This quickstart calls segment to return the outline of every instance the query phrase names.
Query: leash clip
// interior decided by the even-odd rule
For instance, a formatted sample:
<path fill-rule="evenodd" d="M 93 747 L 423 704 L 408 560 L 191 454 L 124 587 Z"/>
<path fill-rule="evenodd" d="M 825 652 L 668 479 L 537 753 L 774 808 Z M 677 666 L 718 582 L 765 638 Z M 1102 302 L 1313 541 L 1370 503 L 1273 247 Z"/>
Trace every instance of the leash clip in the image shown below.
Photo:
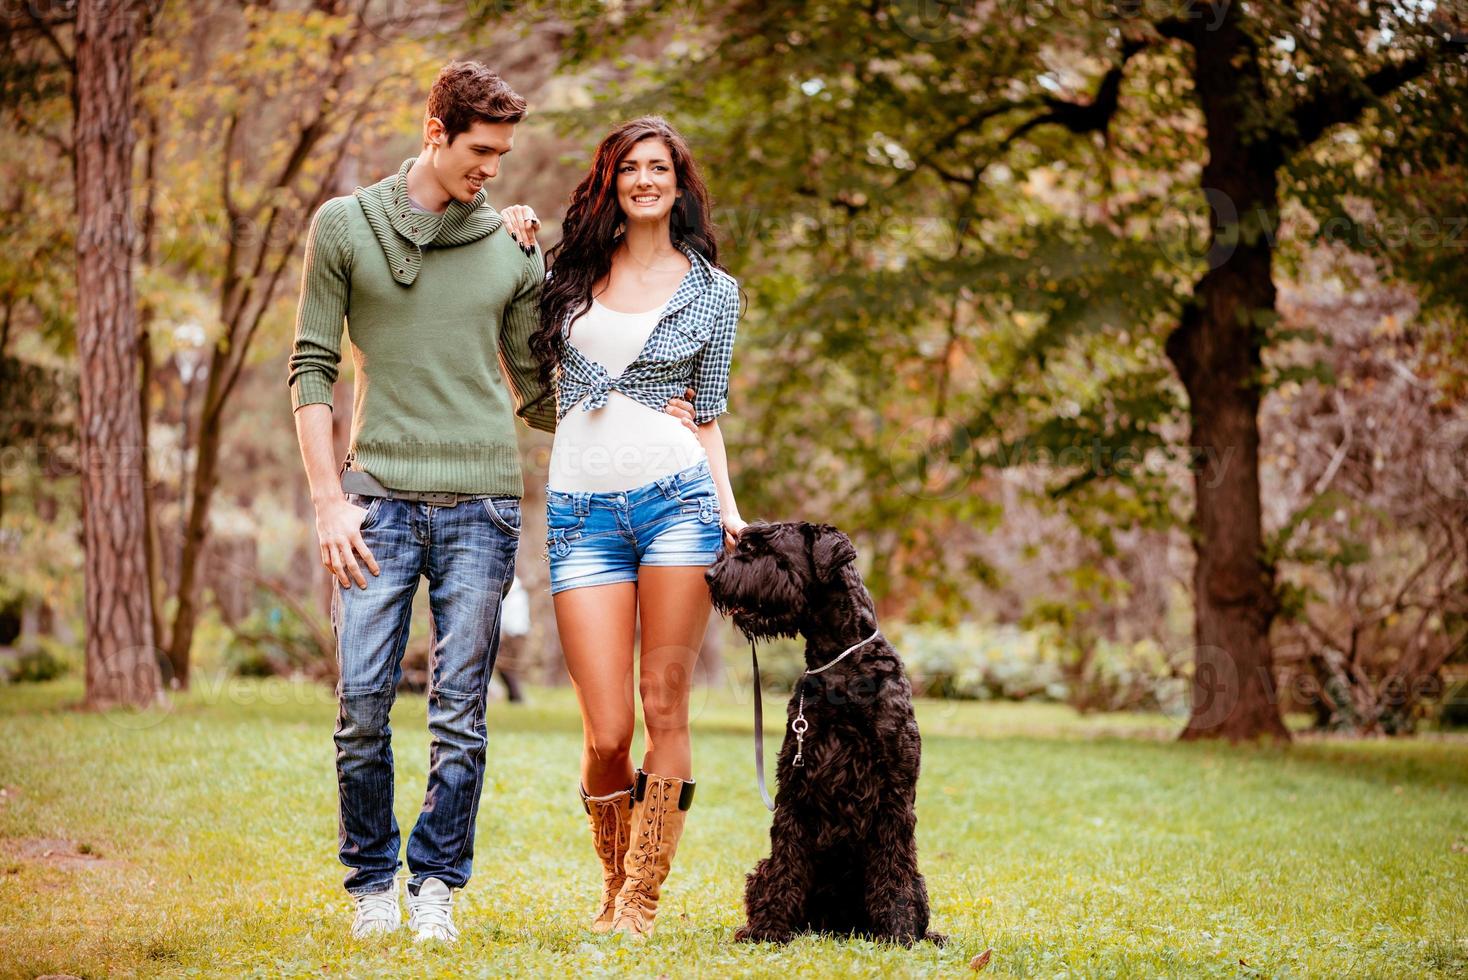
<path fill-rule="evenodd" d="M 804 694 L 802 689 L 800 696 L 797 717 L 792 721 L 790 726 L 797 739 L 797 751 L 792 761 L 792 767 L 803 767 L 803 735 L 809 728 L 809 723 L 803 714 L 803 708 Z"/>
<path fill-rule="evenodd" d="M 757 782 L 763 802 L 772 813 L 775 809 L 775 803 L 770 797 L 766 787 L 764 769 L 762 693 L 755 638 L 749 636 L 753 679 L 755 760 Z M 792 767 L 803 768 L 803 736 L 809 729 L 809 723 L 803 714 L 804 696 L 803 683 L 806 677 L 823 672 L 842 660 L 855 650 L 877 638 L 880 630 L 875 630 L 871 635 L 848 648 L 832 660 L 817 668 L 806 670 L 798 683 L 800 689 L 797 716 L 790 724 L 790 730 L 797 738 L 797 751 L 791 762 Z"/>

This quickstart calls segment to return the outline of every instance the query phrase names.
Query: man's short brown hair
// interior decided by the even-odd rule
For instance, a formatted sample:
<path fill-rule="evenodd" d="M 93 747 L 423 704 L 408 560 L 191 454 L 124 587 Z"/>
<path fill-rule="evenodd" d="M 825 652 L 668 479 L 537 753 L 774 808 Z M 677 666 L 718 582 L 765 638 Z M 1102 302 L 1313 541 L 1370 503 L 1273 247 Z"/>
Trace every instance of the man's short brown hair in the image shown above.
<path fill-rule="evenodd" d="M 443 67 L 434 82 L 428 98 L 425 119 L 437 116 L 443 124 L 450 144 L 456 135 L 468 131 L 476 122 L 519 123 L 525 116 L 528 104 L 497 73 L 480 63 L 472 61 L 454 61 Z"/>

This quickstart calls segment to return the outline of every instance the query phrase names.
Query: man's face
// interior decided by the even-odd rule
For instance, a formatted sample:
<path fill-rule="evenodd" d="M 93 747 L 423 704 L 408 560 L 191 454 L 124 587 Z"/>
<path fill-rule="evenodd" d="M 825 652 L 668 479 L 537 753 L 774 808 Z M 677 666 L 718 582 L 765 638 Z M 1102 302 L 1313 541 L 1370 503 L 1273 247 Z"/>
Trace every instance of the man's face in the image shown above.
<path fill-rule="evenodd" d="M 476 121 L 467 131 L 458 134 L 450 142 L 441 122 L 436 118 L 429 118 L 425 132 L 431 152 L 432 169 L 441 186 L 450 197 L 466 203 L 472 200 L 486 182 L 497 175 L 502 157 L 512 150 L 514 123 Z"/>

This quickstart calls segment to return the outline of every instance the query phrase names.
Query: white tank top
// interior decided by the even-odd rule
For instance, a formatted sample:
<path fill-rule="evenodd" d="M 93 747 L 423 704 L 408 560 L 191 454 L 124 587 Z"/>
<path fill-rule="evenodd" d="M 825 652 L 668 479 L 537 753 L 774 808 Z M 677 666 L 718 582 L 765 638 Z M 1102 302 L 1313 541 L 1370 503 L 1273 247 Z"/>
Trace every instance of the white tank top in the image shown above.
<path fill-rule="evenodd" d="M 615 492 L 632 489 L 695 464 L 707 456 L 702 444 L 677 418 L 644 405 L 613 389 L 603 407 L 586 411 L 574 404 L 557 425 L 548 470 L 548 486 L 557 491 Z M 638 357 L 662 314 L 663 307 L 640 313 L 624 313 L 608 309 L 594 299 L 589 310 L 572 323 L 569 340 L 587 358 L 601 364 L 611 378 L 616 378 Z"/>

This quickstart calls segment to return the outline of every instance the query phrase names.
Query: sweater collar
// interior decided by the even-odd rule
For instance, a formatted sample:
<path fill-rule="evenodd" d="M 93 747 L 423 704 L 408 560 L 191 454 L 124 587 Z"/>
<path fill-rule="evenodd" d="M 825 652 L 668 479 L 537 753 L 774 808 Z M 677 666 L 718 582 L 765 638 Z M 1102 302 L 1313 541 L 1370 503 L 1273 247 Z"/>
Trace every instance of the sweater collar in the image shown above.
<path fill-rule="evenodd" d="M 428 213 L 416 210 L 407 192 L 407 174 L 416 157 L 404 161 L 396 174 L 366 188 L 358 187 L 355 193 L 388 261 L 394 279 L 402 285 L 412 285 L 422 264 L 424 246 L 449 247 L 471 243 L 492 234 L 502 226 L 502 218 L 486 200 L 484 187 L 467 203 L 452 198 L 442 213 Z"/>

